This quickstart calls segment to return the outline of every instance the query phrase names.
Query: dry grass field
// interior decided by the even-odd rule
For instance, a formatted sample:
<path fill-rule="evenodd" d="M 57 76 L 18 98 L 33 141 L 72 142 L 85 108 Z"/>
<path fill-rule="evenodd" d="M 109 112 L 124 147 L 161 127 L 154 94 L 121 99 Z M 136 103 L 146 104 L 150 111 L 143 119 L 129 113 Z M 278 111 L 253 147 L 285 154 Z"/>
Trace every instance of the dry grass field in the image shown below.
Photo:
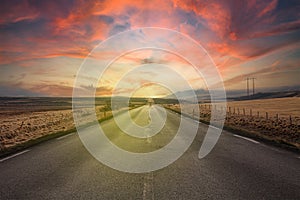
<path fill-rule="evenodd" d="M 227 102 L 227 112 L 225 125 L 235 129 L 245 131 L 257 136 L 271 140 L 281 142 L 295 146 L 300 149 L 300 97 L 295 97 L 291 98 L 285 98 L 271 99 Z M 32 140 L 55 133 L 71 130 L 75 128 L 72 109 L 69 107 L 60 107 L 52 106 L 49 110 L 49 106 L 37 109 L 33 106 L 22 106 L 17 108 L 15 105 L 11 108 L 3 104 L 3 108 L 0 112 L 0 151 L 1 151 Z M 205 104 L 199 105 L 200 111 L 200 120 L 209 122 L 211 117 L 210 113 L 212 109 L 216 109 L 217 112 L 222 110 L 225 111 L 225 107 L 221 107 L 221 103 L 215 105 Z M 111 115 L 111 111 L 106 111 L 104 116 L 103 105 L 101 106 L 96 106 L 96 114 L 98 119 L 102 119 Z M 164 105 L 174 110 L 180 111 L 180 106 L 177 104 L 169 104 Z M 88 123 L 92 120 L 82 112 L 82 124 Z M 193 115 L 192 109 L 188 109 L 189 111 L 188 115 Z M 217 123 L 217 119 L 212 119 L 213 123 Z"/>
<path fill-rule="evenodd" d="M 43 136 L 48 135 L 59 132 L 70 130 L 75 128 L 73 117 L 73 113 L 71 109 L 63 110 L 37 111 L 30 111 L 29 109 L 25 112 L 6 112 L 0 114 L 0 150 L 9 148 Z M 100 119 L 112 114 L 110 112 L 106 112 L 106 116 L 104 116 L 104 112 L 100 112 L 102 106 L 96 106 L 96 112 L 97 118 Z M 82 113 L 82 123 L 84 124 L 93 121 L 91 117 L 86 115 Z"/>
<path fill-rule="evenodd" d="M 289 98 L 279 98 L 271 99 L 255 100 L 239 101 L 235 101 L 227 102 L 227 108 L 231 107 L 233 112 L 234 107 L 235 108 L 237 113 L 237 108 L 239 108 L 241 113 L 243 108 L 247 111 L 246 114 L 249 114 L 251 108 L 252 110 L 253 115 L 257 115 L 257 111 L 258 112 L 263 116 L 267 111 L 270 117 L 275 117 L 277 113 L 280 117 L 285 118 L 289 118 L 289 116 L 296 117 L 300 117 L 300 98 L 298 97 L 291 97 Z"/>
<path fill-rule="evenodd" d="M 29 142 L 43 138 L 47 141 L 47 137 L 52 138 L 52 135 L 62 135 L 75 130 L 73 114 L 80 117 L 79 125 L 85 125 L 94 121 L 94 117 L 87 113 L 96 113 L 97 120 L 103 120 L 113 115 L 110 107 L 107 103 L 107 100 L 101 100 L 96 101 L 95 109 L 85 105 L 86 101 L 82 99 L 83 108 L 72 110 L 72 99 L 68 98 L 8 98 L 4 97 L 0 99 L 0 154 L 19 145 L 25 144 Z M 133 107 L 138 106 L 140 102 L 131 102 Z M 125 108 L 120 106 L 121 107 L 116 110 L 121 111 Z"/>
<path fill-rule="evenodd" d="M 213 123 L 217 125 L 217 120 L 213 119 L 211 121 L 211 109 L 215 109 L 217 112 L 226 111 L 226 115 L 225 126 L 238 131 L 246 132 L 255 136 L 280 143 L 291 145 L 300 149 L 300 97 L 293 97 L 291 98 L 265 99 L 259 100 L 236 101 L 227 102 L 227 108 L 223 107 L 221 103 L 212 104 L 203 104 L 199 105 L 200 109 L 200 120 Z M 166 106 L 174 110 L 180 111 L 180 106 L 177 104 L 170 104 Z M 186 114 L 192 115 L 192 112 Z"/>

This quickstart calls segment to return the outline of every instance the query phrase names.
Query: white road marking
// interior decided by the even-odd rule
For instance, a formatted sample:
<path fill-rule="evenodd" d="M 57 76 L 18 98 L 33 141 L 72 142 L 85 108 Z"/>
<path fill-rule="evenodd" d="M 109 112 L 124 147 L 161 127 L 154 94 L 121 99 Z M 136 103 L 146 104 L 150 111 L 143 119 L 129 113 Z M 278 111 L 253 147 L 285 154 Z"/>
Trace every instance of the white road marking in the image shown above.
<path fill-rule="evenodd" d="M 153 183 L 153 172 L 149 172 L 151 173 L 146 174 L 144 178 L 144 182 L 143 195 L 143 200 L 147 200 L 149 199 L 154 200 L 154 193 L 153 188 L 154 190 Z"/>
<path fill-rule="evenodd" d="M 56 140 L 60 140 L 75 134 L 76 133 L 72 133 L 65 135 L 58 138 L 56 138 Z"/>
<path fill-rule="evenodd" d="M 208 126 L 210 127 L 218 130 L 222 130 L 222 131 L 224 130 L 217 127 L 210 125 Z"/>
<path fill-rule="evenodd" d="M 249 138 L 238 135 L 234 134 L 233 136 L 244 139 L 248 141 L 252 142 L 256 144 L 259 144 L 259 142 Z"/>
<path fill-rule="evenodd" d="M 30 151 L 31 150 L 25 150 L 23 151 L 22 151 L 18 153 L 12 155 L 2 159 L 0 159 L 0 162 L 3 162 L 4 161 L 12 158 L 20 155 Z"/>

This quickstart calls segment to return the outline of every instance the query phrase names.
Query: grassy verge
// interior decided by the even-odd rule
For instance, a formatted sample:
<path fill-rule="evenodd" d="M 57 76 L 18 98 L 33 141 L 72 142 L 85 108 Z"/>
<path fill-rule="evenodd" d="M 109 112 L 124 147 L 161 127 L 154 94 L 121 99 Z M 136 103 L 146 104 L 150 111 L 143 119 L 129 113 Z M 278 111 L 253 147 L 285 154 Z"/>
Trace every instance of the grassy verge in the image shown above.
<path fill-rule="evenodd" d="M 232 126 L 229 125 L 225 123 L 223 129 L 224 130 L 231 132 L 231 133 L 243 136 L 257 140 L 267 144 L 279 147 L 295 152 L 300 153 L 300 147 L 297 146 L 286 141 L 285 142 L 283 138 L 275 137 L 277 138 L 273 137 L 266 136 L 258 132 Z M 165 107 L 166 109 L 171 110 L 171 111 L 176 113 L 181 114 L 181 113 L 180 111 L 167 107 Z M 210 121 L 202 119 L 199 120 L 201 123 L 203 123 L 209 125 L 210 125 Z M 198 120 L 198 119 L 193 118 L 192 116 L 184 113 L 182 113 L 182 115 L 189 118 L 196 120 Z"/>
<path fill-rule="evenodd" d="M 2 158 L 10 155 L 22 150 L 33 146 L 47 141 L 52 139 L 56 138 L 75 132 L 77 132 L 77 130 L 74 126 L 74 128 L 63 131 L 59 131 L 54 133 L 52 133 L 33 139 L 32 139 L 20 144 L 18 144 L 14 146 L 0 150 L 0 158 Z M 113 115 L 109 115 L 109 116 L 99 119 L 98 122 L 99 123 L 106 121 L 113 118 L 114 117 Z M 84 128 L 92 125 L 96 123 L 93 122 L 92 123 L 88 123 L 77 128 Z M 116 116 L 121 114 L 127 111 L 128 110 L 122 110 L 116 114 Z M 133 107 L 135 108 L 129 108 L 129 110 L 136 108 L 138 107 Z"/>
<path fill-rule="evenodd" d="M 64 131 L 61 131 L 54 133 L 46 135 L 33 139 L 27 141 L 23 143 L 19 144 L 16 145 L 8 148 L 6 148 L 0 151 L 0 158 L 5 157 L 17 152 L 18 151 L 22 150 L 27 148 L 38 144 L 49 140 L 63 136 L 71 133 L 76 131 L 76 128 L 75 128 Z"/>

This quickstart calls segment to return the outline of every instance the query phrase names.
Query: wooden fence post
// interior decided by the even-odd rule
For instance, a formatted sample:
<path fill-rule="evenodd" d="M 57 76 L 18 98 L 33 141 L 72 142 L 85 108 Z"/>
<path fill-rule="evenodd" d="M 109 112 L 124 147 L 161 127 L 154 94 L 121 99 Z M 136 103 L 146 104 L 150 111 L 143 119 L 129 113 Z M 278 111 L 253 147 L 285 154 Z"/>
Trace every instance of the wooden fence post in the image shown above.
<path fill-rule="evenodd" d="M 268 112 L 266 112 L 266 120 L 268 120 Z"/>
<path fill-rule="evenodd" d="M 250 116 L 252 116 L 252 109 L 250 107 Z"/>
<path fill-rule="evenodd" d="M 276 119 L 277 123 L 279 119 L 279 115 L 277 114 L 276 114 Z"/>
<path fill-rule="evenodd" d="M 289 119 L 291 126 L 292 124 L 292 118 L 290 114 Z"/>
<path fill-rule="evenodd" d="M 243 108 L 243 114 L 245 117 L 245 108 Z"/>
<path fill-rule="evenodd" d="M 257 111 L 257 116 L 259 119 L 259 111 Z"/>

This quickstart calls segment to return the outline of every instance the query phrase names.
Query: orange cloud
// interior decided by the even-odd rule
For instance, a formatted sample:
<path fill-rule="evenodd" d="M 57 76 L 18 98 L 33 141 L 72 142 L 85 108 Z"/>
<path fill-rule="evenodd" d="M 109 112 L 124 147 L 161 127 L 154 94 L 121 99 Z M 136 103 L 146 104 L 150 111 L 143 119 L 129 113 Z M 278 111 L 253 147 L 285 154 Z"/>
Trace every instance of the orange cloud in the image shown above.
<path fill-rule="evenodd" d="M 205 24 L 213 31 L 217 33 L 220 37 L 224 37 L 228 31 L 228 30 L 230 26 L 230 21 L 231 17 L 230 14 L 226 8 L 220 4 L 210 1 L 193 1 L 191 0 L 187 1 L 183 1 L 175 0 L 175 5 L 187 11 L 191 11 L 195 13 L 205 19 Z"/>
<path fill-rule="evenodd" d="M 4 0 L 0 9 L 0 65 L 26 68 L 26 72 L 31 73 L 32 63 L 42 66 L 47 62 L 55 67 L 55 62 L 51 63 L 51 59 L 55 60 L 56 57 L 62 57 L 81 59 L 85 58 L 96 45 L 110 36 L 123 31 L 148 26 L 168 28 L 179 31 L 188 35 L 200 43 L 207 50 L 219 67 L 220 71 L 225 71 L 229 68 L 237 69 L 240 64 L 264 57 L 269 54 L 287 49 L 297 50 L 298 46 L 292 45 L 300 41 L 297 36 L 300 30 L 299 12 L 294 0 L 291 4 L 275 0 L 254 0 L 244 1 L 234 0 L 226 1 L 214 0 L 210 1 L 204 0 L 164 0 L 145 1 L 139 0 L 99 0 L 84 1 L 80 0 L 68 1 L 37 1 L 21 0 L 17 4 L 12 1 Z M 127 57 L 123 59 L 124 64 L 129 64 L 157 62 L 185 66 L 181 59 L 173 56 L 163 56 L 159 58 L 146 53 L 140 57 Z M 31 88 L 40 91 L 55 95 L 56 82 L 43 87 Z M 118 49 L 117 45 L 106 52 L 102 52 L 99 58 L 104 59 L 109 55 L 117 53 L 113 50 Z M 177 45 L 193 54 L 193 50 L 187 48 L 184 44 Z M 60 94 L 64 91 L 69 94 L 67 89 L 57 88 Z M 175 45 L 177 40 L 172 41 Z"/>

